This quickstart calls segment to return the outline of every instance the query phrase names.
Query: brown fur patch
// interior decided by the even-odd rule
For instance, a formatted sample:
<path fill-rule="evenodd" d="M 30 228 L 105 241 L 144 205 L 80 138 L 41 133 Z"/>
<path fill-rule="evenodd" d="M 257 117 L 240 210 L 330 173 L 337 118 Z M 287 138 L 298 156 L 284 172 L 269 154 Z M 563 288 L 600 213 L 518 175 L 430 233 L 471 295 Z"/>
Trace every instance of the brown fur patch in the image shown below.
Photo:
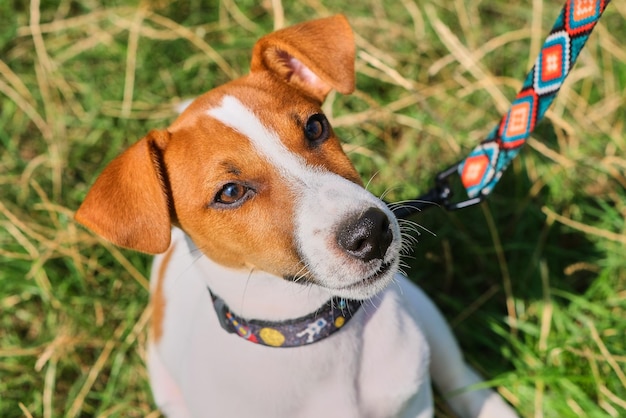
<path fill-rule="evenodd" d="M 172 245 L 167 251 L 159 267 L 156 286 L 151 298 L 152 309 L 151 328 L 151 334 L 153 342 L 157 342 L 161 339 L 163 332 L 163 324 L 165 312 L 166 299 L 164 293 L 163 284 L 168 266 L 176 245 Z"/>

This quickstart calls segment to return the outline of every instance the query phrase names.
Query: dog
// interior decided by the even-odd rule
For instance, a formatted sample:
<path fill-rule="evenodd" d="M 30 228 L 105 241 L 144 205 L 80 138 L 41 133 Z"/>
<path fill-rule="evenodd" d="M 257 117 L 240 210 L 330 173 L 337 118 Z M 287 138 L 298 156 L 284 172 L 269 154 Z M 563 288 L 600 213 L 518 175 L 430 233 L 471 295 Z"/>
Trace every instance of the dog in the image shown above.
<path fill-rule="evenodd" d="M 147 362 L 155 402 L 168 417 L 431 417 L 434 413 L 431 377 L 453 410 L 463 417 L 509 418 L 517 415 L 494 391 L 472 387 L 482 381 L 466 363 L 445 320 L 425 294 L 398 271 L 403 237 L 397 220 L 384 202 L 367 192 L 320 107 L 331 89 L 347 95 L 355 89 L 355 45 L 352 31 L 344 15 L 305 22 L 262 37 L 254 46 L 249 74 L 214 89 L 195 99 L 166 130 L 153 130 L 111 162 L 99 176 L 76 213 L 77 221 L 116 245 L 155 255 L 151 277 L 151 303 L 153 307 Z"/>

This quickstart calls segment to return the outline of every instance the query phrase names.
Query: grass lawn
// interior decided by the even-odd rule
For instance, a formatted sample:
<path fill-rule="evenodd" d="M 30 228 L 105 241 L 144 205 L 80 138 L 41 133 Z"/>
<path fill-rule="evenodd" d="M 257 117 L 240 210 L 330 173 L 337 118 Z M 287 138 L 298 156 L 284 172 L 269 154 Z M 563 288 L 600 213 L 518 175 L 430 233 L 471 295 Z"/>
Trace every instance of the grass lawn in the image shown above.
<path fill-rule="evenodd" d="M 436 173 L 465 156 L 491 130 L 514 97 L 562 5 L 560 1 L 524 0 L 395 0 L 304 0 L 299 2 L 218 0 L 212 1 L 36 0 L 0 2 L 0 417 L 159 417 L 151 398 L 144 365 L 146 328 L 149 318 L 147 278 L 150 260 L 147 256 L 115 248 L 78 226 L 71 218 L 96 176 L 115 155 L 155 127 L 166 127 L 175 117 L 173 105 L 247 72 L 251 48 L 258 37 L 278 27 L 313 18 L 343 12 L 351 22 L 357 37 L 357 91 L 351 96 L 331 95 L 325 107 L 350 156 L 373 192 L 390 200 L 409 199 L 429 189 Z M 446 314 L 470 361 L 524 417 L 626 417 L 626 58 L 626 2 L 612 1 L 556 101 L 487 203 L 450 214 L 437 207 L 413 217 L 423 228 L 413 252 L 406 260 L 410 277 L 426 290 Z M 452 416 L 438 399 L 438 416 Z"/>

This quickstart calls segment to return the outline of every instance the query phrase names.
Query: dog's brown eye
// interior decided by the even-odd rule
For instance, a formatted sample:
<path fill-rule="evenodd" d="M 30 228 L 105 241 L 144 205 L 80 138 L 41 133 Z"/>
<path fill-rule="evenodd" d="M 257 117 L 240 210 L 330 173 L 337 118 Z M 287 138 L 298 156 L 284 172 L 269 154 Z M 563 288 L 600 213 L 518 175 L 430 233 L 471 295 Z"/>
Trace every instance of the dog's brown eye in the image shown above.
<path fill-rule="evenodd" d="M 214 202 L 217 206 L 222 207 L 230 206 L 231 207 L 236 207 L 240 205 L 252 195 L 252 189 L 240 183 L 226 183 L 220 190 L 214 198 Z"/>
<path fill-rule="evenodd" d="M 322 114 L 315 114 L 310 117 L 307 121 L 304 130 L 305 136 L 310 145 L 316 146 L 327 140 L 330 134 L 330 128 L 327 118 Z"/>

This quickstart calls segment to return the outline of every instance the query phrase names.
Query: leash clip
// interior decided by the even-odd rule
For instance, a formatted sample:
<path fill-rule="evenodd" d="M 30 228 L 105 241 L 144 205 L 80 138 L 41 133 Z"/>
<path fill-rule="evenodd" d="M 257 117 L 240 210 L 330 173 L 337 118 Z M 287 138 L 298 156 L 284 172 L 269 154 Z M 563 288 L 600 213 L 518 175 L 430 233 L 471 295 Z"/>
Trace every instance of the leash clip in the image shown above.
<path fill-rule="evenodd" d="M 451 166 L 445 170 L 437 174 L 435 181 L 435 188 L 429 193 L 437 193 L 437 202 L 441 204 L 446 210 L 453 211 L 460 209 L 462 209 L 476 205 L 482 202 L 486 198 L 486 194 L 481 193 L 479 196 L 462 201 L 454 203 L 450 201 L 453 195 L 452 189 L 450 188 L 449 179 L 452 175 L 458 172 L 458 168 L 462 162 L 462 161 Z"/>
<path fill-rule="evenodd" d="M 459 202 L 451 202 L 453 192 L 448 180 L 454 174 L 458 172 L 458 168 L 462 162 L 461 161 L 441 172 L 435 177 L 435 186 L 425 194 L 415 199 L 397 204 L 388 204 L 396 217 L 401 219 L 406 218 L 418 212 L 437 206 L 442 207 L 449 211 L 452 211 L 473 206 L 485 200 L 487 193 L 482 193 L 476 197 Z"/>

